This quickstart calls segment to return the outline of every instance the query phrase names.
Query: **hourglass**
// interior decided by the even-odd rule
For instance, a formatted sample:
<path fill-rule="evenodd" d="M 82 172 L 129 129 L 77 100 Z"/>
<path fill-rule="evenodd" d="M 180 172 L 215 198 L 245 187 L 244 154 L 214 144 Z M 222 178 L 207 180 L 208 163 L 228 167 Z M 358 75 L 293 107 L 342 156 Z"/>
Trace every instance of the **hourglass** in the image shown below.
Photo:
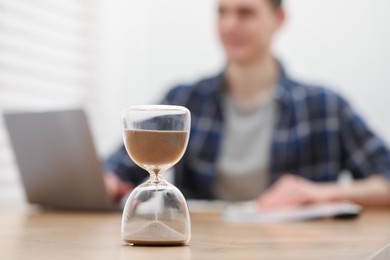
<path fill-rule="evenodd" d="M 122 215 L 122 238 L 126 243 L 134 245 L 182 245 L 189 242 L 191 234 L 191 227 L 189 213 L 186 201 L 180 190 L 173 185 L 164 180 L 163 175 L 164 171 L 176 164 L 182 157 L 186 149 L 189 137 L 190 124 L 191 120 L 189 109 L 179 106 L 147 105 L 132 107 L 124 112 L 122 126 L 124 143 L 127 151 L 132 160 L 140 167 L 148 171 L 151 176 L 148 180 L 134 189 L 128 198 Z"/>

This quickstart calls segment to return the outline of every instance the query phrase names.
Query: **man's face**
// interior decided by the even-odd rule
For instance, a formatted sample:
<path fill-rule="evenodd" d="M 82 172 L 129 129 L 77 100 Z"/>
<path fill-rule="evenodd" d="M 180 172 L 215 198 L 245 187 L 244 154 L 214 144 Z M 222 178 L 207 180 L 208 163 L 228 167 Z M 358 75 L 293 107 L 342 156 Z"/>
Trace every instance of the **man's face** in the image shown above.
<path fill-rule="evenodd" d="M 283 21 L 284 16 L 282 10 L 275 10 L 268 0 L 218 0 L 219 5 L 218 14 L 218 29 L 220 38 L 226 54 L 229 61 L 236 62 L 249 62 L 269 52 L 273 35 L 280 27 Z"/>

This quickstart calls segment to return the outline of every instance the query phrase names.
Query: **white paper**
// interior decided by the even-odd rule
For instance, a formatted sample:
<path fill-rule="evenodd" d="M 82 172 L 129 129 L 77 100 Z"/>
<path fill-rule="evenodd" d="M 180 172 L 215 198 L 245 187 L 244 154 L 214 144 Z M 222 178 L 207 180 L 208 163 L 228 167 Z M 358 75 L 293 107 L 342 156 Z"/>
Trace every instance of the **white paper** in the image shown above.
<path fill-rule="evenodd" d="M 324 218 L 338 216 L 358 215 L 362 210 L 361 206 L 348 202 L 328 203 L 303 206 L 291 209 L 271 212 L 261 212 L 255 202 L 247 202 L 245 203 L 232 205 L 228 206 L 222 214 L 222 220 L 230 222 L 246 222 L 269 223 L 292 221 L 300 221 L 320 218 Z"/>

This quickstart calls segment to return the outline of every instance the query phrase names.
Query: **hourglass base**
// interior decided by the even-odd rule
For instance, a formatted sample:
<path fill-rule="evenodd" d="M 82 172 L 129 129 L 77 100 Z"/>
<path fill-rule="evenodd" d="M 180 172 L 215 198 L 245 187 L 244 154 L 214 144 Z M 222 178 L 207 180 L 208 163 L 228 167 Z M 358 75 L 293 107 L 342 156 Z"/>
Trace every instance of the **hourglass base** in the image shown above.
<path fill-rule="evenodd" d="M 158 242 L 140 241 L 135 240 L 133 241 L 129 241 L 125 240 L 125 241 L 128 245 L 137 246 L 168 246 L 166 247 L 172 246 L 170 247 L 179 246 L 183 246 L 187 245 L 187 242 L 178 243 L 174 243 L 166 242 L 168 243 L 162 242 Z"/>
<path fill-rule="evenodd" d="M 189 242 L 191 234 L 190 225 L 190 219 L 187 204 L 183 195 L 176 187 L 163 180 L 157 183 L 149 181 L 135 188 L 127 200 L 124 210 L 122 220 L 122 238 L 126 243 L 134 245 L 164 245 L 168 246 L 179 245 L 183 245 Z"/>

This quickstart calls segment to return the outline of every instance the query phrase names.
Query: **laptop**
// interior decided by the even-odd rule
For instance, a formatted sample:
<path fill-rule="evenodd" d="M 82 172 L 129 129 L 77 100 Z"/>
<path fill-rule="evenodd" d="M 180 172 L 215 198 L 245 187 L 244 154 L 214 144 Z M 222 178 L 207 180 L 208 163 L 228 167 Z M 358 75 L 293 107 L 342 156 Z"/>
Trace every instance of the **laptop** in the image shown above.
<path fill-rule="evenodd" d="M 4 114 L 5 122 L 17 162 L 28 201 L 33 204 L 38 204 L 45 207 L 75 210 L 112 210 L 121 208 L 111 201 L 105 188 L 103 177 L 103 169 L 95 149 L 85 113 L 80 109 L 75 110 L 40 112 L 21 112 Z"/>

